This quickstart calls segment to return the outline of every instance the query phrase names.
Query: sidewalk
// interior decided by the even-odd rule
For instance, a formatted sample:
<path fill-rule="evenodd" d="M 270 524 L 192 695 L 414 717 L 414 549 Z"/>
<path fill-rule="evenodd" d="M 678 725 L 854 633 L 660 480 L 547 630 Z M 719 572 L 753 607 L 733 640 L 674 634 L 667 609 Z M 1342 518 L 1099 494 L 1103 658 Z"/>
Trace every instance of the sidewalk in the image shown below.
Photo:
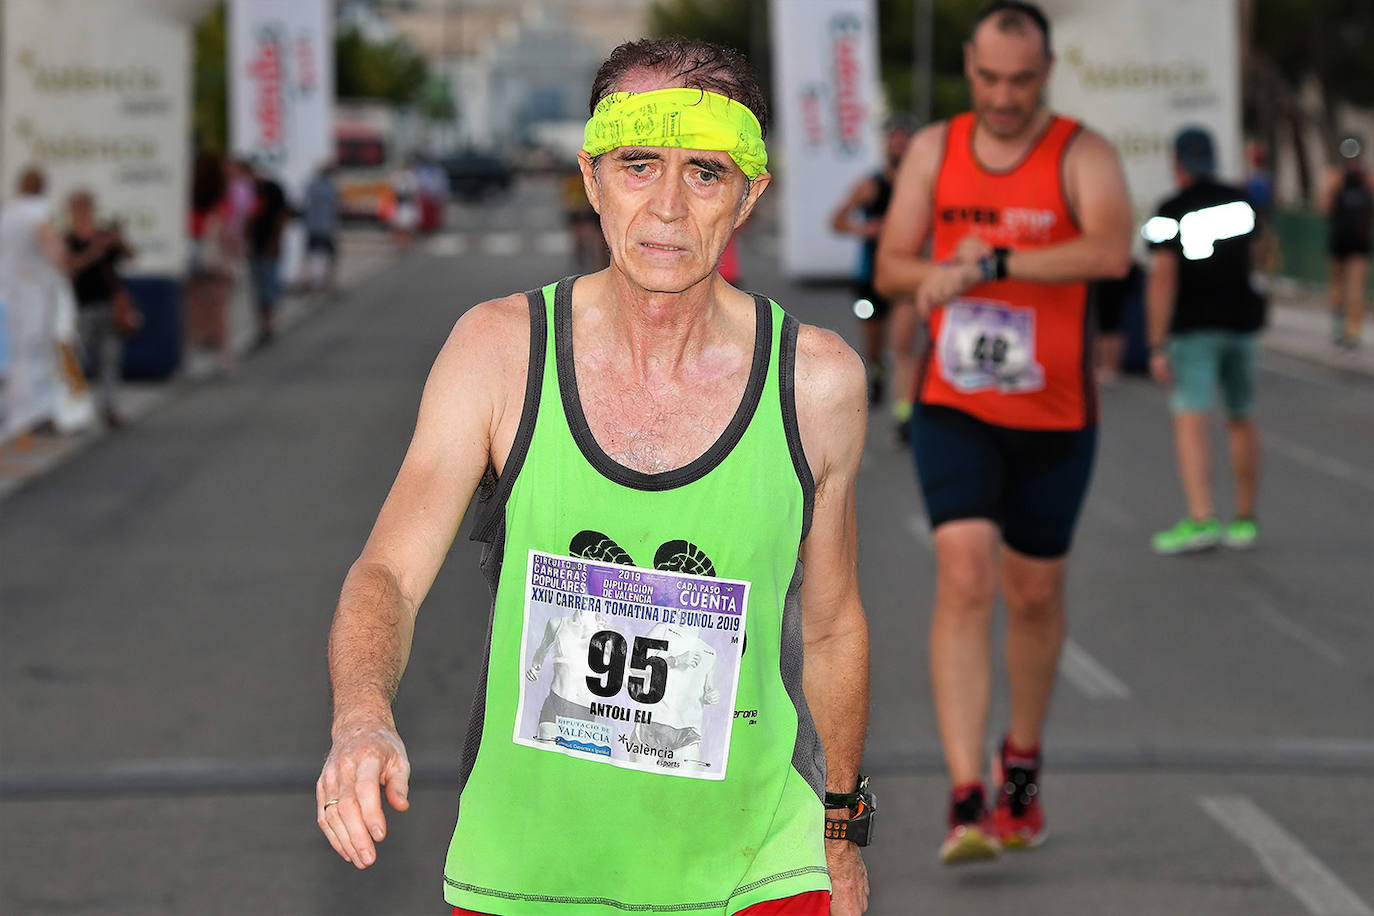
<path fill-rule="evenodd" d="M 37 435 L 31 448 L 22 452 L 12 443 L 0 443 L 0 502 L 31 480 L 37 478 L 110 432 L 97 422 L 96 427 L 71 435 Z M 186 351 L 178 373 L 165 381 L 122 383 L 119 394 L 120 413 L 130 425 L 189 385 L 212 383 L 218 376 L 214 354 Z M 377 230 L 344 228 L 340 233 L 336 296 L 345 294 L 393 262 L 394 254 L 387 234 Z M 241 360 L 253 347 L 256 335 L 256 319 L 248 283 L 242 279 L 235 287 L 230 320 L 236 354 Z M 279 305 L 277 329 L 282 338 L 330 298 L 322 293 L 285 294 Z"/>
<path fill-rule="evenodd" d="M 1291 281 L 1277 280 L 1272 291 L 1269 325 L 1261 339 L 1265 349 L 1334 369 L 1374 377 L 1374 322 L 1367 318 L 1362 327 L 1361 347 L 1352 351 L 1337 347 L 1331 340 L 1332 316 L 1324 291 L 1303 287 Z"/>

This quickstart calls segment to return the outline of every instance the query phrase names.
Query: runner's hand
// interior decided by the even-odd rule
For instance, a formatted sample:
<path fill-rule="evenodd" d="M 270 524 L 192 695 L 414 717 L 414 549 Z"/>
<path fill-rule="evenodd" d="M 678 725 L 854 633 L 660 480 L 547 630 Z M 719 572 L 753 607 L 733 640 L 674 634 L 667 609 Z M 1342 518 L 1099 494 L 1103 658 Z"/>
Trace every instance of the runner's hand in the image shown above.
<path fill-rule="evenodd" d="M 360 869 L 370 866 L 376 859 L 375 844 L 386 836 L 386 824 L 381 802 L 381 787 L 385 787 L 386 798 L 394 810 L 402 813 L 408 809 L 408 785 L 410 766 L 403 742 L 389 723 L 374 719 L 339 727 L 317 784 L 317 823 L 337 853 Z M 336 798 L 338 803 L 325 806 Z"/>
<path fill-rule="evenodd" d="M 1153 380 L 1161 385 L 1167 386 L 1172 384 L 1172 374 L 1168 356 L 1164 352 L 1156 351 L 1150 354 L 1149 363 L 1149 371 Z"/>
<path fill-rule="evenodd" d="M 830 916 L 859 916 L 867 911 L 869 892 L 867 872 L 858 847 L 847 840 L 825 840 L 826 857 L 831 879 L 831 895 Z"/>
<path fill-rule="evenodd" d="M 916 295 L 916 305 L 918 314 L 923 320 L 927 319 L 934 308 L 943 305 L 951 299 L 970 289 L 982 280 L 982 272 L 976 263 L 955 262 L 938 266 L 921 285 Z"/>
<path fill-rule="evenodd" d="M 975 235 L 967 235 L 959 242 L 954 255 L 954 260 L 960 263 L 972 264 L 984 257 L 990 256 L 993 252 L 993 246 L 985 240 Z"/>
<path fill-rule="evenodd" d="M 530 682 L 537 681 L 542 671 L 542 664 L 538 663 L 533 663 L 527 670 L 526 677 Z"/>
<path fill-rule="evenodd" d="M 713 705 L 719 703 L 721 696 L 720 692 L 714 688 L 708 688 L 703 692 L 702 699 L 703 705 Z"/>

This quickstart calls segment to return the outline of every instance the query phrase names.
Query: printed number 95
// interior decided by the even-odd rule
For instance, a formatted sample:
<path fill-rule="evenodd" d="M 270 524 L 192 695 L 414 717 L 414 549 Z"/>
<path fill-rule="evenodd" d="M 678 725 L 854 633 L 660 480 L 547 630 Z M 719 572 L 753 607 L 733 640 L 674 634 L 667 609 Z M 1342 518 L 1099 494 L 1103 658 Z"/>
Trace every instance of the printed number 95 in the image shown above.
<path fill-rule="evenodd" d="M 589 644 L 588 667 L 602 677 L 586 677 L 587 685 L 593 694 L 607 698 L 618 695 L 626 680 L 627 640 L 616 631 L 601 631 L 592 636 Z M 665 640 L 636 637 L 629 667 L 631 671 L 647 672 L 648 676 L 633 674 L 628 678 L 628 692 L 632 699 L 645 705 L 659 702 L 665 694 L 668 666 L 666 658 L 650 653 L 667 651 L 669 644 Z"/>

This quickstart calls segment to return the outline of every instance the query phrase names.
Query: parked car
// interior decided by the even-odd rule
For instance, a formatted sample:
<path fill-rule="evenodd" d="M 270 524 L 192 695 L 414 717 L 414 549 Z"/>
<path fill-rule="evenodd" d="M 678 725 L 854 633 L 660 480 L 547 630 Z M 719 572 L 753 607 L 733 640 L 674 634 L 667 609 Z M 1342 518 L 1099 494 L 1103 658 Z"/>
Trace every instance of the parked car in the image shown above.
<path fill-rule="evenodd" d="M 468 149 L 445 157 L 440 161 L 448 176 L 451 190 L 456 197 L 469 201 L 480 200 L 494 191 L 507 191 L 513 182 L 513 172 L 500 157 L 491 153 Z"/>

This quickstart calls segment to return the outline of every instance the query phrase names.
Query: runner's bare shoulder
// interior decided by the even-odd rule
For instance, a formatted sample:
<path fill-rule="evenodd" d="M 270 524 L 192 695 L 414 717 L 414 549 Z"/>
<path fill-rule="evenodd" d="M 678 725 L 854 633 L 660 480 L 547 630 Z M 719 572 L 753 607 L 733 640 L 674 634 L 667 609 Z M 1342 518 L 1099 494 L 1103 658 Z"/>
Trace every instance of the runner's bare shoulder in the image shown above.
<path fill-rule="evenodd" d="M 434 400 L 443 414 L 450 432 L 461 431 L 470 424 L 481 424 L 494 441 L 509 439 L 518 424 L 524 397 L 530 345 L 530 311 L 527 297 L 521 293 L 485 301 L 472 307 L 458 319 L 434 364 L 425 392 L 425 401 Z"/>
<path fill-rule="evenodd" d="M 1069 140 L 1064 152 L 1066 169 L 1072 169 L 1077 164 L 1085 162 L 1104 163 L 1116 163 L 1119 159 L 1117 150 L 1106 137 L 1085 125 L 1081 125 L 1076 134 Z"/>
<path fill-rule="evenodd" d="M 939 121 L 928 125 L 920 130 L 912 137 L 902 158 L 901 169 L 905 172 L 914 173 L 921 176 L 928 181 L 933 181 L 936 172 L 943 158 L 948 130 L 948 121 Z"/>
<path fill-rule="evenodd" d="M 836 332 L 811 325 L 801 325 L 798 336 L 795 374 L 795 392 L 799 429 L 807 459 L 819 484 L 824 472 L 833 464 L 846 462 L 846 457 L 861 448 L 866 418 L 866 380 L 862 359 Z"/>

